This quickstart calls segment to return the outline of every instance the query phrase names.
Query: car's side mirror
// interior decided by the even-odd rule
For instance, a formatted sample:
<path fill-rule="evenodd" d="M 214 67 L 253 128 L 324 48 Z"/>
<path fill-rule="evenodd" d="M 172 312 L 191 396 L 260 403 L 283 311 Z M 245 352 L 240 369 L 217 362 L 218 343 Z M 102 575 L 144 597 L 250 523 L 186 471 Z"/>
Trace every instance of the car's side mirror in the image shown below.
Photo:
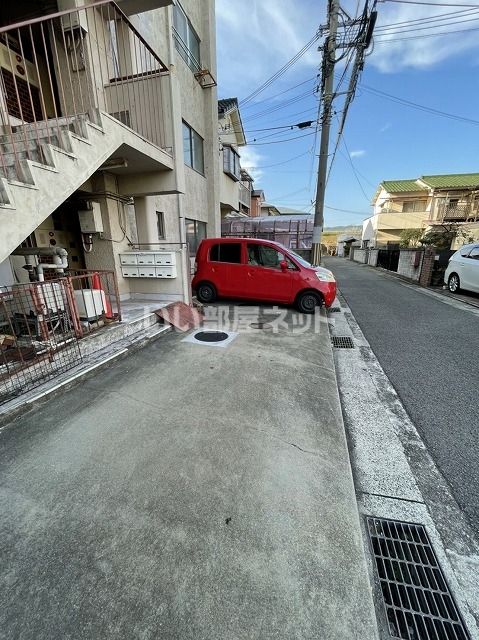
<path fill-rule="evenodd" d="M 282 260 L 280 263 L 280 267 L 283 272 L 287 271 L 288 269 L 288 264 L 286 260 Z"/>

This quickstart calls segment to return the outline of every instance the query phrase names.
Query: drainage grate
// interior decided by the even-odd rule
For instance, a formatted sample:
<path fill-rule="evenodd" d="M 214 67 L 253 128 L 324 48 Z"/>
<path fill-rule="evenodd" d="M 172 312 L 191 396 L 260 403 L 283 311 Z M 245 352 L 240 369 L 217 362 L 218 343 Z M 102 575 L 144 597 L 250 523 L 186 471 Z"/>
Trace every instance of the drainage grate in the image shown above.
<path fill-rule="evenodd" d="M 225 340 L 229 337 L 227 333 L 219 331 L 200 331 L 194 335 L 194 338 L 202 342 L 221 342 Z"/>
<path fill-rule="evenodd" d="M 328 312 L 331 313 L 337 312 L 341 312 L 341 308 L 339 307 L 332 307 L 328 309 Z"/>
<path fill-rule="evenodd" d="M 367 517 L 368 530 L 382 592 L 391 637 L 403 640 L 471 640 L 450 592 L 426 531 L 422 525 Z"/>
<path fill-rule="evenodd" d="M 338 348 L 348 349 L 352 349 L 354 348 L 354 344 L 352 338 L 347 336 L 332 336 L 331 338 L 333 347 Z"/>

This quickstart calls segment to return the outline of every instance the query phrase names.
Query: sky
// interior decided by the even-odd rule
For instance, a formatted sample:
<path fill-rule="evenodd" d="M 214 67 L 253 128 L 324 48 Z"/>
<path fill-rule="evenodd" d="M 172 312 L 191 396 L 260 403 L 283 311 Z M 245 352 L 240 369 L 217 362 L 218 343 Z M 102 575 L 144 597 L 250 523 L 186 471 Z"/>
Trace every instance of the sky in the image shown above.
<path fill-rule="evenodd" d="M 343 136 L 332 165 L 326 193 L 325 226 L 358 225 L 371 213 L 371 200 L 381 180 L 416 178 L 420 175 L 479 172 L 479 0 L 462 1 L 466 4 L 477 4 L 477 9 L 451 6 L 430 6 L 385 1 L 377 4 L 378 17 L 372 53 L 367 57 L 355 98 L 350 107 Z M 314 90 L 317 85 L 321 54 L 317 49 L 322 39 L 309 48 L 289 70 L 253 99 L 244 100 L 293 57 L 314 35 L 319 25 L 326 22 L 327 0 L 216 0 L 218 81 L 218 98 L 238 97 L 248 145 L 240 149 L 241 163 L 255 176 L 255 188 L 263 189 L 268 202 L 310 212 L 315 198 L 319 140 L 314 127 L 303 129 L 272 129 L 317 119 L 318 97 Z M 478 122 L 474 123 L 436 115 L 402 104 L 378 94 L 378 90 L 389 95 Z M 332 124 L 330 153 L 334 150 L 338 123 L 336 115 Z M 356 0 L 348 0 L 342 5 L 350 15 L 356 12 Z M 336 71 L 336 85 L 344 68 L 340 62 Z M 461 0 L 443 0 L 449 5 L 461 5 Z M 341 112 L 342 100 L 339 96 L 334 109 Z M 461 14 L 440 17 L 458 10 Z M 438 16 L 437 22 L 422 22 Z M 433 35 L 440 31 L 449 32 L 442 36 Z"/>

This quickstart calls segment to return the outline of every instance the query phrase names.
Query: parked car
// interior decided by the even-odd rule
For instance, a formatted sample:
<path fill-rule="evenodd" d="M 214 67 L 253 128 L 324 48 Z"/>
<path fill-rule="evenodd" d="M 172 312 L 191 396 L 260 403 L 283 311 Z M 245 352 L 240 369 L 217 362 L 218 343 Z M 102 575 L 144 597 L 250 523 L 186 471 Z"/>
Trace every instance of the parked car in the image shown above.
<path fill-rule="evenodd" d="M 444 280 L 450 292 L 456 293 L 461 289 L 479 293 L 479 243 L 475 243 L 463 246 L 451 256 L 445 274 Z"/>
<path fill-rule="evenodd" d="M 290 304 L 294 304 L 302 313 L 313 313 L 317 305 L 331 306 L 336 296 L 336 281 L 331 271 L 321 267 L 314 267 L 300 256 L 277 242 L 246 238 L 210 238 L 202 241 L 198 248 L 195 265 L 195 274 L 192 285 L 196 291 L 198 300 L 204 303 L 209 303 L 220 297 L 224 297 Z"/>

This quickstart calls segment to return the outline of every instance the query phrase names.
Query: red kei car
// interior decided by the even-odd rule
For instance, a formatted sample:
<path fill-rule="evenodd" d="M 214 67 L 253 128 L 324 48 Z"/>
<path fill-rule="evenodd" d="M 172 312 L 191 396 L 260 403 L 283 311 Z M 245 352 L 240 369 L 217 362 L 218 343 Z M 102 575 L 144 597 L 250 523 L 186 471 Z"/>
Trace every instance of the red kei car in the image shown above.
<path fill-rule="evenodd" d="M 195 272 L 192 285 L 200 302 L 207 303 L 213 302 L 217 297 L 224 297 L 293 304 L 303 313 L 314 313 L 316 305 L 324 305 L 329 308 L 336 297 L 336 282 L 332 272 L 321 267 L 314 267 L 297 254 L 276 242 L 246 238 L 209 238 L 201 242 L 196 255 Z"/>

